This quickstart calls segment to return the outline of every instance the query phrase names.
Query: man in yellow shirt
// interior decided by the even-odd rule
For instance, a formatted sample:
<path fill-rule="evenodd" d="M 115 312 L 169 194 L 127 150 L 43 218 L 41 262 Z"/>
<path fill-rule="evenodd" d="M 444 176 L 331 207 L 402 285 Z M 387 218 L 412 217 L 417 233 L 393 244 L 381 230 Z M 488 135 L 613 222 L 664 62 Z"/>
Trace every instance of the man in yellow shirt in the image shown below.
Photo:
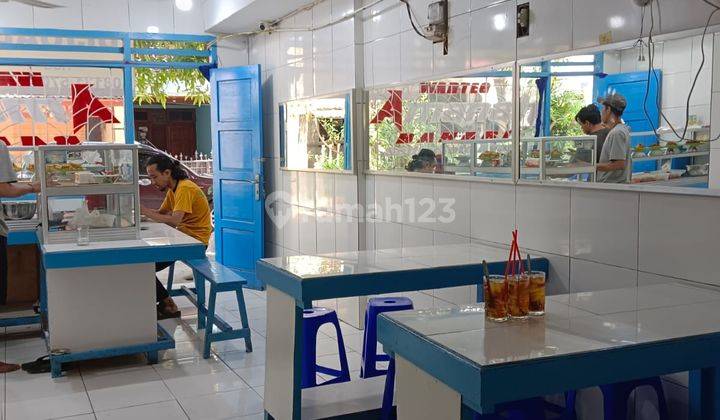
<path fill-rule="evenodd" d="M 167 193 L 161 208 L 156 210 L 141 206 L 141 213 L 154 221 L 167 224 L 194 238 L 203 243 L 207 247 L 212 231 L 210 206 L 204 193 L 196 184 L 189 180 L 186 172 L 180 166 L 178 162 L 164 155 L 157 155 L 149 159 L 147 163 L 147 174 L 156 188 Z M 180 317 L 180 312 L 177 306 L 159 280 L 156 277 L 156 290 L 159 318 Z M 170 266 L 174 261 L 156 263 L 156 273 Z"/>

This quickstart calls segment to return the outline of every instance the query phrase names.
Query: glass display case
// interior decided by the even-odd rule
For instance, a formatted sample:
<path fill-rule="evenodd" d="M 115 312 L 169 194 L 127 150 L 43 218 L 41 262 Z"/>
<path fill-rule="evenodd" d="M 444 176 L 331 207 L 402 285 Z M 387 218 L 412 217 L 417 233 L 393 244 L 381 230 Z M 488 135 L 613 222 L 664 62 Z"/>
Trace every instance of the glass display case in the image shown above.
<path fill-rule="evenodd" d="M 12 198 L 1 198 L 0 210 L 8 226 L 11 231 L 26 231 L 35 230 L 39 223 L 37 212 L 37 196 L 34 194 L 29 194 L 22 197 Z M 35 180 L 36 162 L 36 148 L 27 146 L 10 146 L 8 149 L 14 172 L 19 183 L 28 183 Z"/>
<path fill-rule="evenodd" d="M 443 173 L 468 175 L 499 178 L 512 178 L 512 140 L 507 138 L 498 139 L 466 140 L 456 140 L 443 142 L 441 150 Z"/>
<path fill-rule="evenodd" d="M 569 136 L 567 137 L 541 137 L 521 139 L 520 150 L 520 179 L 586 182 L 595 182 L 597 156 L 596 147 L 596 136 Z"/>
<path fill-rule="evenodd" d="M 80 235 L 91 241 L 139 239 L 140 227 L 138 166 L 137 146 L 132 145 L 84 144 L 71 146 L 44 146 L 37 149 L 37 166 L 40 173 L 45 175 L 40 178 L 41 186 L 40 205 L 42 218 L 43 242 L 48 243 L 64 243 L 81 242 Z"/>
<path fill-rule="evenodd" d="M 710 140 L 710 126 L 702 127 L 689 127 L 686 134 L 687 139 L 681 141 L 668 130 L 658 129 L 658 136 L 653 132 L 644 132 L 630 133 L 634 145 L 630 154 L 630 162 L 633 170 L 628 172 L 628 183 L 650 183 L 654 185 L 698 187 L 707 187 L 709 180 Z M 650 142 L 638 141 L 648 139 Z"/>

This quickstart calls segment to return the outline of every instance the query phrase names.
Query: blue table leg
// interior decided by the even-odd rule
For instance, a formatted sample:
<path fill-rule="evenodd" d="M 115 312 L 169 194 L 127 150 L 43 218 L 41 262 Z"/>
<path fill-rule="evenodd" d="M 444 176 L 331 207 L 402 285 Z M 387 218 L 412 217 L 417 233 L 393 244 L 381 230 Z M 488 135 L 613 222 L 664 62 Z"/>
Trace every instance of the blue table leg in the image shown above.
<path fill-rule="evenodd" d="M 159 351 L 149 351 L 151 352 L 147 352 L 147 357 L 149 365 L 150 364 L 157 364 L 159 359 L 158 352 Z"/>
<path fill-rule="evenodd" d="M 199 272 L 193 269 L 193 276 L 195 284 L 197 300 L 198 308 L 205 306 L 205 281 L 204 276 Z M 205 319 L 204 312 L 198 309 L 198 322 L 197 326 L 198 330 L 205 328 Z"/>
<path fill-rule="evenodd" d="M 61 363 L 56 360 L 51 356 L 50 358 L 51 370 L 51 377 L 53 378 L 57 378 L 62 376 L 62 372 Z"/>
<path fill-rule="evenodd" d="M 711 367 L 693 371 L 690 371 L 689 384 L 689 420 L 720 420 L 720 367 Z"/>

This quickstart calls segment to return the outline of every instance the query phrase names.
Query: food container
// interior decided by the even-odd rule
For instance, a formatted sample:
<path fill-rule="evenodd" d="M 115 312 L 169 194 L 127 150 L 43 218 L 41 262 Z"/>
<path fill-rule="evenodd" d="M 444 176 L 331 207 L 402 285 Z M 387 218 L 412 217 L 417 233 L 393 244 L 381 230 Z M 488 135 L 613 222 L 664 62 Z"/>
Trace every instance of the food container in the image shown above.
<path fill-rule="evenodd" d="M 97 183 L 95 175 L 92 172 L 88 171 L 82 171 L 78 172 L 74 172 L 74 180 L 75 184 L 92 184 Z"/>
<path fill-rule="evenodd" d="M 36 201 L 4 201 L 2 204 L 2 209 L 5 220 L 28 220 L 34 218 L 36 211 Z"/>
<path fill-rule="evenodd" d="M 709 164 L 704 164 L 687 165 L 687 172 L 689 176 L 704 176 L 708 175 L 709 171 Z"/>

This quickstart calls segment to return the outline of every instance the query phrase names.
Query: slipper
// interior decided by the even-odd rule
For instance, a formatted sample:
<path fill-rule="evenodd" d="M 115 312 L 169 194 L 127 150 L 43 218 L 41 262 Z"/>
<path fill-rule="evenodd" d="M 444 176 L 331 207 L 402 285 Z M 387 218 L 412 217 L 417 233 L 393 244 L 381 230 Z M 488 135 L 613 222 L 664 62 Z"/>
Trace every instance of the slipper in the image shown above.
<path fill-rule="evenodd" d="M 32 362 L 23 363 L 21 366 L 22 370 L 23 370 L 30 374 L 47 373 L 51 371 L 51 366 L 50 362 L 49 355 L 46 355 L 39 358 Z"/>
<path fill-rule="evenodd" d="M 22 370 L 23 370 L 30 374 L 34 374 L 47 373 L 51 372 L 51 365 L 49 355 L 46 355 L 39 358 L 32 362 L 28 362 L 21 365 Z M 65 371 L 73 369 L 73 362 L 63 363 L 60 370 Z"/>
<path fill-rule="evenodd" d="M 168 310 L 168 305 L 162 302 L 157 305 L 157 319 L 159 320 L 175 318 L 180 318 L 181 314 L 180 310 L 172 312 Z"/>

